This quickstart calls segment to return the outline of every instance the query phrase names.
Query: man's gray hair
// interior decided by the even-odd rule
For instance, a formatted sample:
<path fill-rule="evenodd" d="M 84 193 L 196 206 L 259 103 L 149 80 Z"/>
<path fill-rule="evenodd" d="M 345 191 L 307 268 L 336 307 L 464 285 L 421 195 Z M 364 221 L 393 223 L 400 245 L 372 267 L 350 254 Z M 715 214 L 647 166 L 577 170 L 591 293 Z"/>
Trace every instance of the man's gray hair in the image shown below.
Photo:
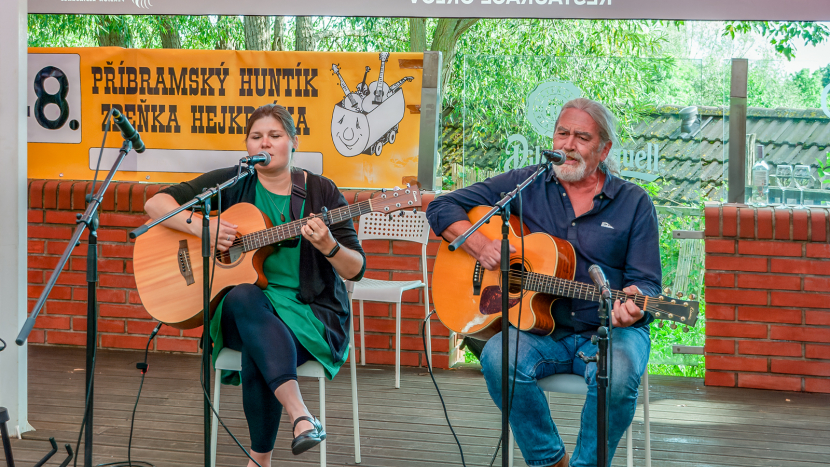
<path fill-rule="evenodd" d="M 571 108 L 581 110 L 587 113 L 595 122 L 599 128 L 600 143 L 600 147 L 604 146 L 606 143 L 611 142 L 612 146 L 618 143 L 618 139 L 616 131 L 617 119 L 602 103 L 585 98 L 575 98 L 565 103 L 562 107 L 556 122 L 555 128 L 558 127 L 559 119 L 564 111 Z M 599 165 L 599 169 L 605 173 L 611 173 L 619 176 L 619 163 L 609 155 L 609 157 Z"/>

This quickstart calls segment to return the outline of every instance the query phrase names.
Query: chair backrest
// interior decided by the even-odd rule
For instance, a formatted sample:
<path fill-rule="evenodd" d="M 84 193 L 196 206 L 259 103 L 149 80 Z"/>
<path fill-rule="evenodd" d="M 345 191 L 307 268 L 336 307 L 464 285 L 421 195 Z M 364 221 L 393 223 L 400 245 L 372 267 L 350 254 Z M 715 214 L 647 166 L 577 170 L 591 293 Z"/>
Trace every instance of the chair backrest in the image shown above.
<path fill-rule="evenodd" d="M 358 230 L 358 240 L 365 240 L 378 239 L 399 240 L 417 242 L 424 245 L 428 242 L 430 229 L 425 212 L 399 211 L 389 214 L 372 212 L 361 215 Z"/>

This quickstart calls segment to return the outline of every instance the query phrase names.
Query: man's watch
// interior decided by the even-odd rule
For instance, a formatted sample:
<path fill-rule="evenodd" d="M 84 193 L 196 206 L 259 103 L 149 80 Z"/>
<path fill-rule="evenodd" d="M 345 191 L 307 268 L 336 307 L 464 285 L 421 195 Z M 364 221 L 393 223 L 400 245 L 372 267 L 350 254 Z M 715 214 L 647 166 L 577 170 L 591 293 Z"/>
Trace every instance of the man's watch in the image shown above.
<path fill-rule="evenodd" d="M 332 250 L 328 253 L 329 254 L 323 255 L 327 258 L 331 258 L 335 255 L 337 254 L 341 247 L 341 245 L 336 240 L 336 243 Z"/>

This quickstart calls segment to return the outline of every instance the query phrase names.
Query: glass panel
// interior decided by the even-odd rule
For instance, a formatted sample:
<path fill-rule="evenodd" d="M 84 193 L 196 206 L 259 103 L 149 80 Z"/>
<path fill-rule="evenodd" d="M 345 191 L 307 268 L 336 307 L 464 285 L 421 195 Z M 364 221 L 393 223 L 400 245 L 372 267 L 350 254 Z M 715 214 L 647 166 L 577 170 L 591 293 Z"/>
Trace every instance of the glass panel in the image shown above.
<path fill-rule="evenodd" d="M 828 106 L 828 92 L 830 88 L 830 56 L 826 61 L 800 60 L 787 61 L 755 60 L 749 62 L 747 129 L 747 167 L 757 169 L 748 173 L 747 193 L 749 201 L 759 204 L 764 199 L 764 190 L 756 188 L 757 195 L 751 199 L 752 185 L 759 186 L 767 177 L 769 181 L 766 203 L 785 205 L 799 209 L 805 206 L 830 205 L 830 175 L 826 171 L 830 146 L 830 110 Z M 767 163 L 768 174 L 764 175 L 765 168 L 756 163 L 762 158 Z"/>

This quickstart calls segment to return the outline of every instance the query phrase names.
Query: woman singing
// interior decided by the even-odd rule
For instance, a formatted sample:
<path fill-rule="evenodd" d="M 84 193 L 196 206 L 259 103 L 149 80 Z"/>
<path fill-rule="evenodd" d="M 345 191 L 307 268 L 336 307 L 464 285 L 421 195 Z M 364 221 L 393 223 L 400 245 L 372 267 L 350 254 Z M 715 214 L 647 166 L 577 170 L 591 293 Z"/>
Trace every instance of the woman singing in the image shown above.
<path fill-rule="evenodd" d="M 211 319 L 210 332 L 214 343 L 213 359 L 224 346 L 242 353 L 243 406 L 252 441 L 251 456 L 264 467 L 269 467 L 283 406 L 293 423 L 292 453 L 297 455 L 318 444 L 327 437 L 320 422 L 311 415 L 303 401 L 297 382 L 297 367 L 310 360 L 318 360 L 331 380 L 348 357 L 348 329 L 350 317 L 347 291 L 341 277 L 358 281 L 365 271 L 365 257 L 350 219 L 327 227 L 321 219 L 311 217 L 301 231 L 302 239 L 279 246 L 264 260 L 263 269 L 268 282 L 266 289 L 250 284 L 237 285 L 225 296 Z M 243 201 L 256 205 L 276 226 L 347 204 L 332 180 L 292 168 L 292 156 L 299 144 L 293 119 L 286 109 L 279 105 L 267 104 L 254 111 L 248 120 L 245 139 L 248 155 L 269 152 L 272 158 L 268 165 L 256 164 L 256 172 L 222 193 L 222 210 Z M 205 188 L 213 187 L 235 176 L 238 168 L 230 167 L 209 172 L 190 181 L 166 188 L 146 202 L 145 210 L 154 220 L 193 198 Z M 214 215 L 210 222 L 211 242 L 218 242 L 218 251 L 228 251 L 237 236 L 237 226 L 224 219 L 219 223 Z M 201 221 L 186 222 L 190 214 L 183 212 L 165 222 L 168 227 L 201 237 Z M 223 374 L 223 383 L 240 384 L 240 374 Z"/>

